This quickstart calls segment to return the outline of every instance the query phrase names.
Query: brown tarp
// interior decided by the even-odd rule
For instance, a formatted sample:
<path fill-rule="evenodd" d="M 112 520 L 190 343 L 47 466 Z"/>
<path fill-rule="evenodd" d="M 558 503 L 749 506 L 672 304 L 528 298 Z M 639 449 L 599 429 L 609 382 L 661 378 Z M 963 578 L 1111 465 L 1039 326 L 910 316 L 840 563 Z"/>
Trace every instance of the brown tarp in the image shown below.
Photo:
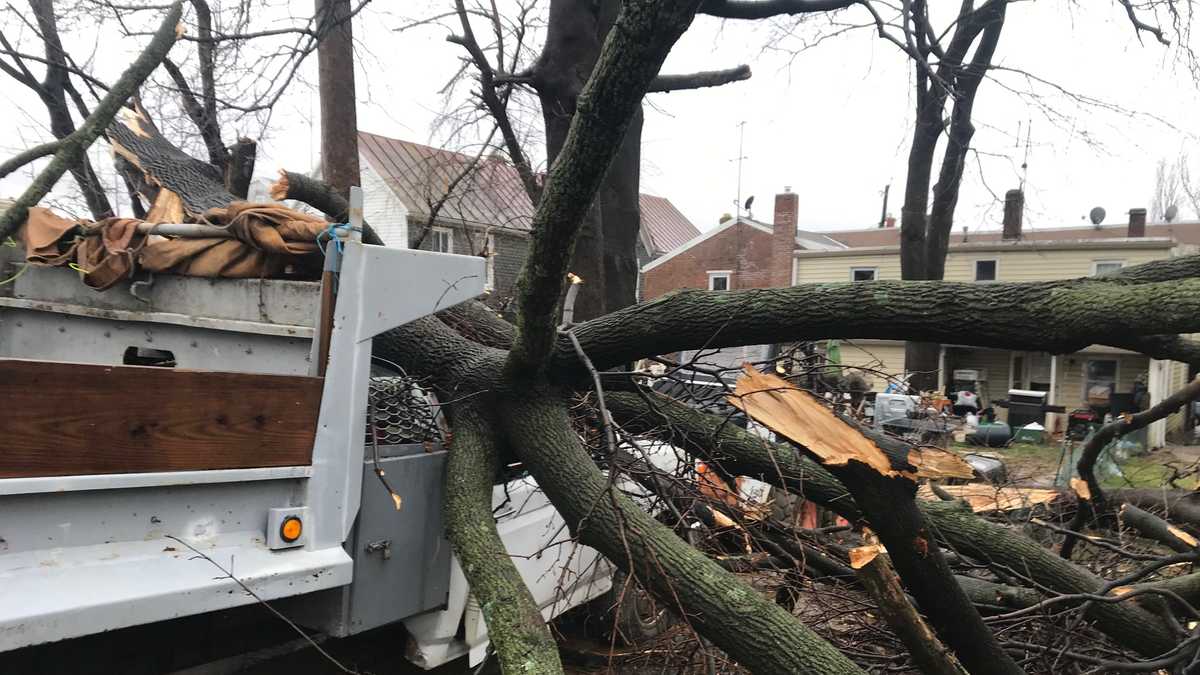
<path fill-rule="evenodd" d="M 22 232 L 29 264 L 52 266 L 73 266 L 82 272 L 84 284 L 101 291 L 139 271 L 207 277 L 247 278 L 317 278 L 320 274 L 322 255 L 316 238 L 329 226 L 325 220 L 276 204 L 236 202 L 227 207 L 211 209 L 204 214 L 204 222 L 226 228 L 233 238 L 190 238 L 166 237 L 138 232 L 139 220 L 111 218 L 97 222 L 65 219 L 44 208 L 31 208 Z"/>

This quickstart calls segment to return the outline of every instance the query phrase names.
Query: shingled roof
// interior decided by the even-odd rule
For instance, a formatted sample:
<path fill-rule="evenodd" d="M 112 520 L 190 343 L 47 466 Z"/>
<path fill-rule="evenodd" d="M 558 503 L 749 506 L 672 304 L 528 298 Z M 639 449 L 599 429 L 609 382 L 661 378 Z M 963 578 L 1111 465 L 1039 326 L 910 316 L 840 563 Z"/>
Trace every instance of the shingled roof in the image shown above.
<path fill-rule="evenodd" d="M 516 168 L 506 160 L 493 157 L 484 158 L 477 167 L 451 189 L 451 185 L 474 160 L 474 156 L 360 131 L 358 135 L 360 153 L 370 167 L 378 174 L 409 210 L 410 216 L 427 217 L 430 207 L 449 191 L 452 195 L 439 210 L 439 219 L 462 222 L 469 225 L 494 226 L 529 232 L 534 209 L 522 185 Z M 696 227 L 665 198 L 642 194 L 639 200 L 642 217 L 643 240 L 652 243 L 647 248 L 655 256 L 691 239 L 699 233 Z"/>

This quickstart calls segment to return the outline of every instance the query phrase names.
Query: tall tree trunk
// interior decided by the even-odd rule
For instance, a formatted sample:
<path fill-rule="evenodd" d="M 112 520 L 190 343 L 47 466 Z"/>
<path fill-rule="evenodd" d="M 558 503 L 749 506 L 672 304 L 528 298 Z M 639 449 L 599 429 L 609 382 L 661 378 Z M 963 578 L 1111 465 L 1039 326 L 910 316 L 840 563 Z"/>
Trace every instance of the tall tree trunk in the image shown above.
<path fill-rule="evenodd" d="M 316 0 L 315 6 L 317 29 L 321 38 L 318 48 L 318 69 L 321 121 L 322 176 L 339 194 L 348 195 L 350 186 L 358 186 L 361 182 L 357 143 L 356 105 L 350 0 Z"/>
<path fill-rule="evenodd" d="M 59 140 L 67 139 L 76 130 L 66 98 L 66 88 L 69 84 L 65 51 L 59 35 L 53 0 L 29 0 L 44 43 L 47 64 L 45 77 L 38 88 L 38 93 L 49 114 L 51 133 Z M 115 215 L 106 193 L 85 152 L 69 169 L 80 190 L 92 217 L 97 220 Z"/>
<path fill-rule="evenodd" d="M 570 270 L 584 279 L 584 283 L 576 299 L 575 316 L 577 321 L 587 320 L 629 305 L 635 301 L 638 269 L 636 254 L 637 239 L 640 229 L 640 145 L 643 115 L 639 111 L 631 122 L 625 137 L 576 241 Z M 617 14 L 619 3 L 615 0 L 554 0 L 551 4 L 546 44 L 535 68 L 535 80 L 545 122 L 548 165 L 557 159 L 576 109 L 577 98 L 594 67 L 603 41 Z"/>

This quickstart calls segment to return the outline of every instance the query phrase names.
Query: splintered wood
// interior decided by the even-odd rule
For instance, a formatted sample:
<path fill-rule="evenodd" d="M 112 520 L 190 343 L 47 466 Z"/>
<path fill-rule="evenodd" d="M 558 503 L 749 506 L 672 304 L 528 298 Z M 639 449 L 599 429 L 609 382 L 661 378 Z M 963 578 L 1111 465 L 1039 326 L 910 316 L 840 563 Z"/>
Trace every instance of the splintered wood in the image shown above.
<path fill-rule="evenodd" d="M 1060 491 L 1052 489 L 1012 487 L 999 487 L 989 484 L 977 484 L 963 485 L 943 485 L 938 487 L 951 496 L 966 502 L 974 512 L 1007 511 L 1026 508 L 1049 503 L 1062 494 Z M 918 498 L 934 501 L 940 500 L 929 486 L 923 486 L 918 489 Z"/>
<path fill-rule="evenodd" d="M 803 447 L 826 466 L 844 466 L 853 460 L 867 465 L 883 475 L 909 478 L 971 478 L 975 474 L 966 462 L 952 453 L 936 449 L 915 449 L 909 452 L 907 460 L 914 470 L 901 470 L 893 467 L 892 461 L 876 443 L 839 417 L 820 400 L 775 375 L 762 373 L 747 365 L 729 402 L 753 419 L 783 437 Z"/>

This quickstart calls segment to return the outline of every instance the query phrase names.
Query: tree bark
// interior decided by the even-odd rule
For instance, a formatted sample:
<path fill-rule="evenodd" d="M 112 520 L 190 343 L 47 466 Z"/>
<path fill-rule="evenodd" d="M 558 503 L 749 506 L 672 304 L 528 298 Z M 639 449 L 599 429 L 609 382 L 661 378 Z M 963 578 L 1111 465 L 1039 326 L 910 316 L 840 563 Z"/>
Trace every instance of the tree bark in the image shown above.
<path fill-rule="evenodd" d="M 1148 277 L 1156 272 L 1169 281 L 1137 283 L 1121 278 L 1093 278 L 1035 283 L 903 282 L 838 283 L 720 292 L 684 290 L 589 321 L 574 331 L 597 368 L 607 368 L 652 354 L 670 354 L 681 350 L 809 340 L 868 338 L 944 342 L 1005 349 L 1070 353 L 1093 343 L 1127 347 L 1138 336 L 1199 332 L 1200 279 L 1179 278 L 1186 268 L 1173 260 L 1170 265 L 1145 264 L 1138 272 Z M 563 338 L 555 355 L 557 366 L 568 371 L 575 367 L 574 349 Z M 1159 345 L 1146 343 L 1143 352 L 1155 358 L 1173 358 L 1171 354 L 1153 351 Z M 1200 256 L 1191 256 L 1188 265 L 1200 265 Z"/>
<path fill-rule="evenodd" d="M 339 195 L 348 196 L 350 187 L 361 185 L 357 140 L 356 101 L 350 0 L 315 0 L 315 11 L 317 30 L 320 40 L 318 47 L 318 73 L 321 120 L 321 145 L 322 177 Z"/>
<path fill-rule="evenodd" d="M 492 510 L 492 482 L 499 468 L 499 457 L 494 444 L 495 420 L 485 413 L 495 402 L 486 398 L 453 408 L 453 439 L 446 468 L 444 507 L 447 533 L 470 584 L 471 593 L 478 602 L 489 630 L 488 635 L 505 673 L 563 673 L 556 643 L 541 615 L 537 604 L 512 561 L 497 530 Z"/>
<path fill-rule="evenodd" d="M 30 5 L 44 44 L 47 64 L 45 77 L 36 90 L 47 110 L 50 120 L 51 133 L 61 141 L 73 135 L 76 130 L 66 98 L 66 89 L 70 86 L 65 52 L 59 35 L 53 0 L 30 0 Z M 93 219 L 100 220 L 114 214 L 106 193 L 85 153 L 82 153 L 69 170 L 79 187 Z"/>
<path fill-rule="evenodd" d="M 744 584 L 648 515 L 600 473 L 570 428 L 565 405 L 560 402 L 561 392 L 539 391 L 536 385 L 523 383 L 501 395 L 501 421 L 517 452 L 581 542 L 598 549 L 607 558 L 633 576 L 663 603 L 691 621 L 691 626 L 752 672 L 814 674 L 857 673 L 861 670 L 838 651 L 804 627 L 786 611 Z"/>
<path fill-rule="evenodd" d="M 951 652 L 943 646 L 908 600 L 886 554 L 876 550 L 863 552 L 871 558 L 856 566 L 858 578 L 874 600 L 882 615 L 907 648 L 921 672 L 928 675 L 967 675 L 965 671 Z"/>

